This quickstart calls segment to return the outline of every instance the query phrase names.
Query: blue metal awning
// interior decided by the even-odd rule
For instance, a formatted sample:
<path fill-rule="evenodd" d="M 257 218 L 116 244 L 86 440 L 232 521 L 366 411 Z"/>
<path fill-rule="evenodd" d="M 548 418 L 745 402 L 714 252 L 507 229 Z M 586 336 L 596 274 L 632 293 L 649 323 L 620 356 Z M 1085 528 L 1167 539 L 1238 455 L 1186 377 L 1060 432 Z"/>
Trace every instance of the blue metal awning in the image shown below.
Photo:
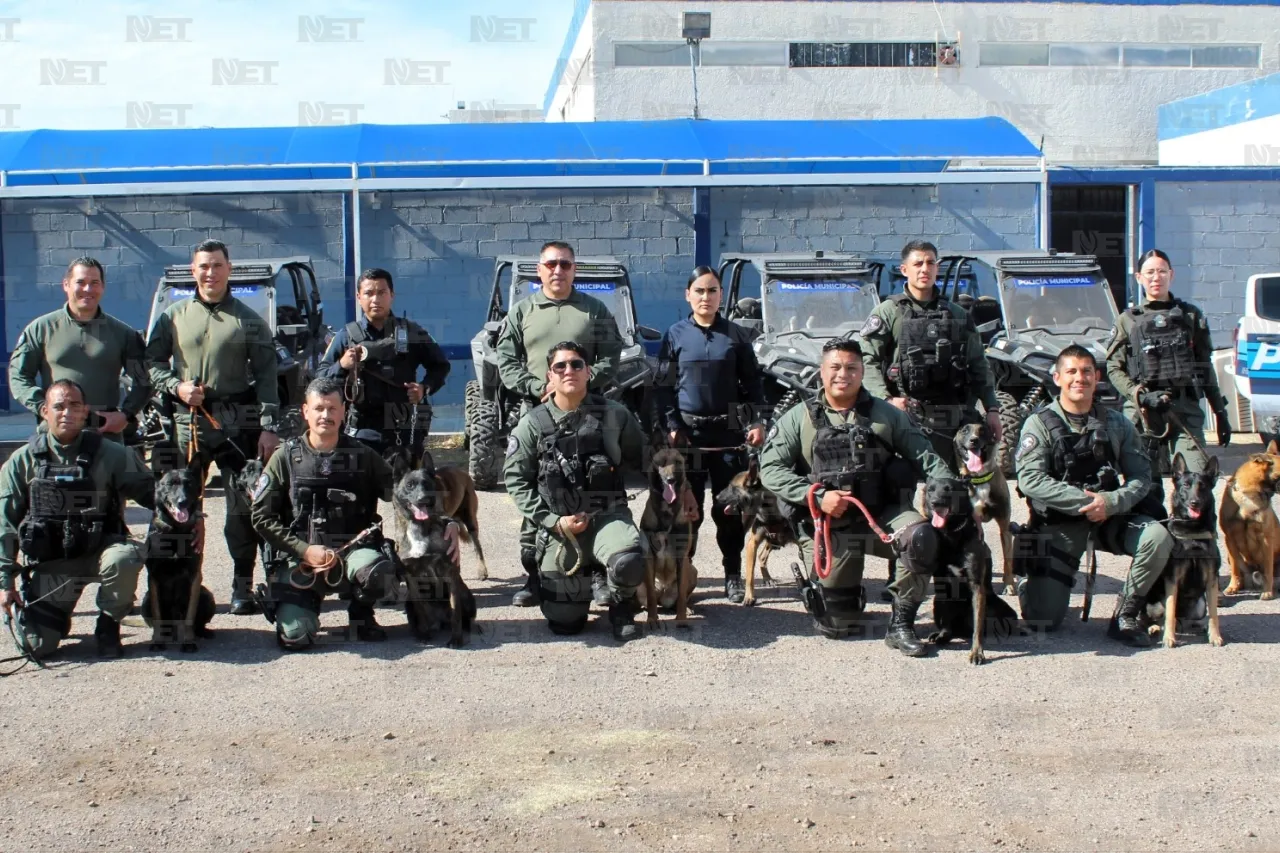
<path fill-rule="evenodd" d="M 988 167 L 1034 165 L 1040 151 L 1004 118 L 973 119 L 800 121 L 677 120 L 624 122 L 499 124 L 359 125 L 320 127 L 72 131 L 44 130 L 0 133 L 0 179 L 6 188 L 64 188 L 128 184 L 351 181 L 374 180 L 385 188 L 389 181 L 414 179 L 537 178 L 684 176 L 943 172 L 957 159 L 980 161 Z"/>

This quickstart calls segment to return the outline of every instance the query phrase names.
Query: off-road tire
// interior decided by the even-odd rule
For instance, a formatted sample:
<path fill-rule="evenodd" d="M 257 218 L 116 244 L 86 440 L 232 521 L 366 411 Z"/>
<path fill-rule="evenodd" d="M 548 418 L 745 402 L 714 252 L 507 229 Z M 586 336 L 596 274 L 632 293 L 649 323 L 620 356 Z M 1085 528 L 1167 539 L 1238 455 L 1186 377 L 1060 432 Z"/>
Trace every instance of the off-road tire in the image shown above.
<path fill-rule="evenodd" d="M 1018 400 L 1009 392 L 997 391 L 996 395 L 1000 406 L 999 414 L 1003 433 L 999 448 L 1001 469 L 1006 477 L 1012 477 L 1014 473 L 1014 458 L 1019 442 L 1021 429 L 1025 419 L 1019 408 Z"/>
<path fill-rule="evenodd" d="M 498 482 L 503 456 L 500 444 L 501 432 L 497 402 L 482 399 L 478 382 L 472 380 L 467 383 L 464 394 L 465 429 L 468 441 L 468 470 L 477 489 L 485 490 L 494 488 Z"/>

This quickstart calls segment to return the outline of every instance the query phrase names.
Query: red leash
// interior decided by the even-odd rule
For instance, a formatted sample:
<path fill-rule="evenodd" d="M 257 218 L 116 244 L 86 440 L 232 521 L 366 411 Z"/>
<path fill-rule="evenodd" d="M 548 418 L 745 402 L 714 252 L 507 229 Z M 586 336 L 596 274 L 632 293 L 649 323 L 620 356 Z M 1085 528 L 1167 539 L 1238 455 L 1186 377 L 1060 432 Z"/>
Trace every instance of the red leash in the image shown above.
<path fill-rule="evenodd" d="M 807 500 L 815 530 L 814 539 L 814 572 L 821 580 L 830 576 L 832 565 L 832 554 L 829 523 L 827 515 L 822 512 L 816 498 L 816 493 L 822 484 L 814 484 L 808 489 Z M 860 510 L 872 530 L 882 542 L 888 544 L 893 541 L 893 537 L 878 526 L 872 515 L 862 502 L 849 494 L 841 498 L 852 504 Z"/>

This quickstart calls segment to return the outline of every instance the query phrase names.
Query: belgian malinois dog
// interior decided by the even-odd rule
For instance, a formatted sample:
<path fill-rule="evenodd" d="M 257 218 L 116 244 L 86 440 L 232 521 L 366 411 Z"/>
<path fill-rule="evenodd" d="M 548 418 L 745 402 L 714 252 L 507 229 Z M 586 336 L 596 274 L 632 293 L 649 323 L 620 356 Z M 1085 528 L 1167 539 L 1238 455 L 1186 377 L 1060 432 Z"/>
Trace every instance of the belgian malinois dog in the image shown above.
<path fill-rule="evenodd" d="M 745 591 L 743 606 L 751 606 L 757 603 L 755 596 L 755 569 L 758 562 L 761 579 L 768 584 L 774 583 L 767 569 L 768 558 L 773 551 L 797 543 L 794 527 L 780 512 L 777 497 L 763 486 L 759 479 L 757 455 L 751 453 L 747 471 L 737 474 L 716 497 L 726 514 L 736 514 L 741 518 L 746 532 L 744 559 Z"/>
<path fill-rule="evenodd" d="M 985 423 L 963 425 L 954 436 L 954 447 L 960 476 L 968 488 L 976 519 L 979 523 L 996 522 L 1001 540 L 1002 554 L 1002 579 L 1005 595 L 1014 595 L 1013 550 L 1011 527 L 1011 500 L 1008 485 L 1000 466 L 994 438 Z"/>
<path fill-rule="evenodd" d="M 693 526 L 685 511 L 690 489 L 684 455 L 676 449 L 664 448 L 655 452 L 650 466 L 648 496 L 640 524 L 640 530 L 646 542 L 646 568 L 644 588 L 649 625 L 657 625 L 659 602 L 668 607 L 674 602 L 677 623 L 687 621 L 690 595 L 698 580 L 689 556 L 693 541 Z"/>

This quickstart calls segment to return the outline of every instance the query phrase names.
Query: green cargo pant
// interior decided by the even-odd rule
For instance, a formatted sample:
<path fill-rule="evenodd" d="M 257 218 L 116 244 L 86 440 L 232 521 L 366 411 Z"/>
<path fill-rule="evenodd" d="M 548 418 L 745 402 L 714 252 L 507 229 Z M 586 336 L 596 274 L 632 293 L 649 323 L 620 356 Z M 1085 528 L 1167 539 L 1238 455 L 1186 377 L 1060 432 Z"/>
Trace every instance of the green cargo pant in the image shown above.
<path fill-rule="evenodd" d="M 324 597 L 332 592 L 347 596 L 352 592 L 358 572 L 373 567 L 370 584 L 381 583 L 386 589 L 370 591 L 378 598 L 385 596 L 394 577 L 394 568 L 380 550 L 369 548 L 356 548 L 344 555 L 344 570 L 336 585 L 330 585 L 322 572 L 310 589 L 302 590 L 291 584 L 289 578 L 305 584 L 311 576 L 309 572 L 299 569 L 273 579 L 273 590 L 278 600 L 275 614 L 277 633 L 282 645 L 289 650 L 303 649 L 314 645 L 320 630 L 320 612 Z"/>
<path fill-rule="evenodd" d="M 206 478 L 211 463 L 216 462 L 223 476 L 226 505 L 224 532 L 228 548 L 237 577 L 237 584 L 245 588 L 234 590 L 234 598 L 248 597 L 254 567 L 262 540 L 252 528 L 250 503 L 240 489 L 234 487 L 234 478 L 257 453 L 257 444 L 260 430 L 227 431 L 214 429 L 205 417 L 200 417 L 198 455 Z M 179 420 L 175 423 L 178 445 L 177 464 L 185 465 L 191 432 L 190 425 Z"/>
<path fill-rule="evenodd" d="M 1158 434 L 1168 429 L 1168 435 L 1162 438 L 1148 437 L 1137 406 L 1129 399 L 1124 403 L 1123 412 L 1135 426 L 1145 455 L 1151 460 L 1154 486 L 1151 496 L 1164 503 L 1164 485 L 1160 470 L 1171 470 L 1171 460 L 1176 453 L 1181 453 L 1187 465 L 1188 471 L 1199 473 L 1204 471 L 1208 463 L 1208 455 L 1198 449 L 1195 442 L 1205 446 L 1204 430 L 1205 417 L 1199 402 L 1188 396 L 1175 398 L 1171 408 L 1186 428 L 1186 432 L 1173 425 L 1163 413 L 1149 412 L 1150 430 Z"/>
<path fill-rule="evenodd" d="M 637 589 L 644 581 L 644 559 L 640 544 L 640 534 L 630 515 L 610 514 L 593 517 L 586 531 L 576 537 L 578 552 L 557 534 L 539 531 L 538 537 L 542 612 L 549 622 L 561 626 L 579 629 L 585 624 L 592 599 L 591 574 L 598 567 L 605 569 L 612 600 L 625 601 L 633 597 Z M 572 575 L 564 574 L 572 565 L 580 552 L 581 558 L 577 571 Z"/>
<path fill-rule="evenodd" d="M 1173 541 L 1166 527 L 1143 515 L 1119 515 L 1097 524 L 1085 520 L 1043 525 L 1035 531 L 1019 533 L 1014 549 L 1021 563 L 1025 559 L 1027 577 L 1018 581 L 1018 593 L 1023 619 L 1033 629 L 1056 630 L 1064 620 L 1077 573 L 1091 533 L 1095 535 L 1095 548 L 1109 553 L 1130 555 L 1133 559 L 1123 590 L 1125 596 L 1147 594 L 1165 568 L 1173 547 Z"/>
<path fill-rule="evenodd" d="M 799 542 L 802 563 L 811 579 L 817 579 L 827 594 L 827 611 L 836 629 L 847 629 L 857 622 L 857 614 L 852 607 L 840 607 L 841 603 L 851 602 L 862 584 L 865 556 L 869 554 L 886 559 L 895 559 L 897 555 L 892 546 L 883 542 L 872 532 L 858 509 L 850 505 L 842 519 L 831 527 L 832 569 L 826 579 L 817 578 L 813 570 L 813 541 L 808 524 L 801 524 Z M 924 601 L 930 578 L 926 575 L 909 572 L 899 559 L 889 589 L 895 598 L 914 603 Z M 900 506 L 889 506 L 877 516 L 877 523 L 890 535 L 924 520 L 916 511 Z"/>
<path fill-rule="evenodd" d="M 130 612 L 135 600 L 138 579 L 144 560 L 142 546 L 120 537 L 111 537 L 100 551 L 76 559 L 50 561 L 31 568 L 30 580 L 23 587 L 23 602 L 33 602 L 18 612 L 23 639 L 35 657 L 44 657 L 52 653 L 70 632 L 72 615 L 85 586 L 94 582 L 100 583 L 95 602 L 99 611 L 119 622 Z"/>

